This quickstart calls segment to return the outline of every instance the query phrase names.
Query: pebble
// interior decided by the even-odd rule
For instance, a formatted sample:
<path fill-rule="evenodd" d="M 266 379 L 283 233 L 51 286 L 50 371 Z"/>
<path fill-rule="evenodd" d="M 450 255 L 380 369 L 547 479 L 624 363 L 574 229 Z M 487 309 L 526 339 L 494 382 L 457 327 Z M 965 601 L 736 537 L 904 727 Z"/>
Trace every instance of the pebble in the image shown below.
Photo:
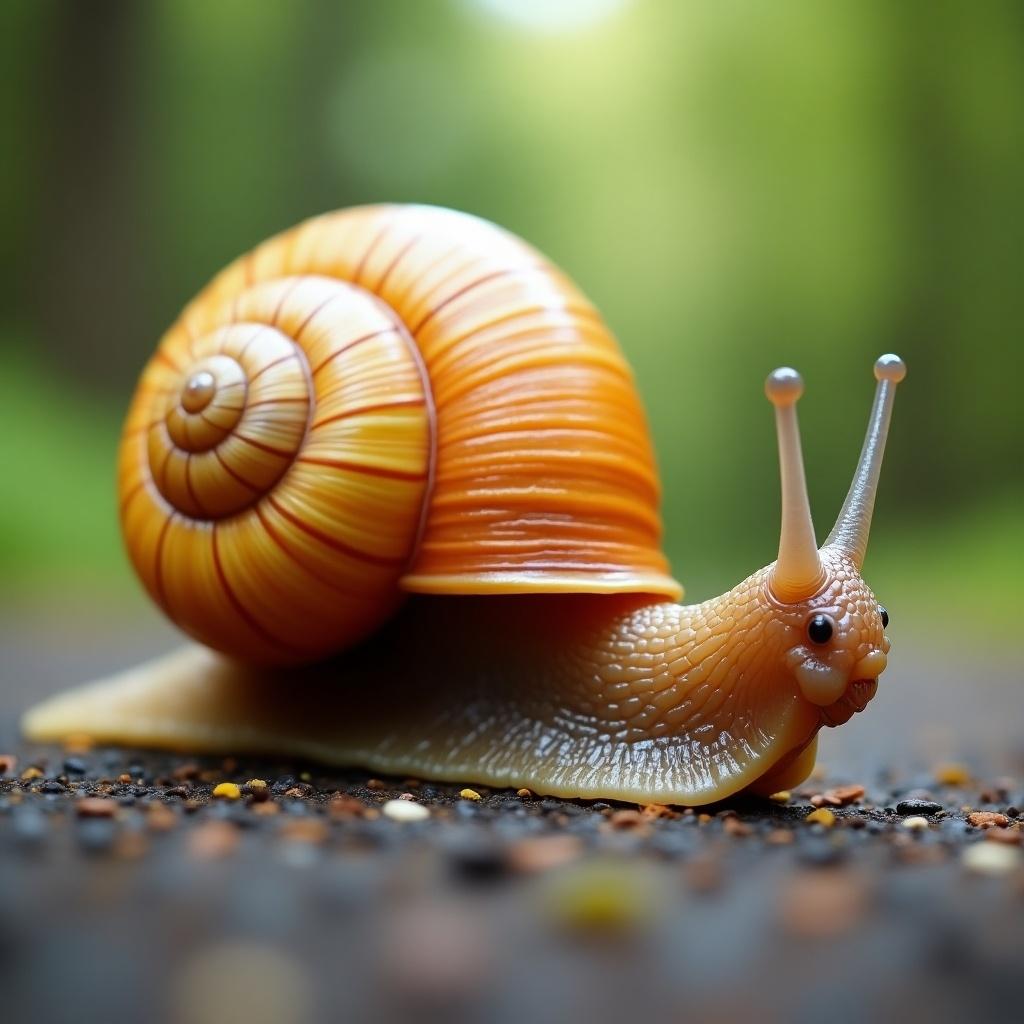
<path fill-rule="evenodd" d="M 237 784 L 230 782 L 222 782 L 215 787 L 212 792 L 212 797 L 233 800 L 238 800 L 241 796 L 241 789 Z"/>
<path fill-rule="evenodd" d="M 922 816 L 916 815 L 905 818 L 902 823 L 902 828 L 914 831 L 925 831 L 929 829 L 930 825 L 928 819 Z"/>
<path fill-rule="evenodd" d="M 85 775 L 88 769 L 87 763 L 81 757 L 68 757 L 64 759 L 63 767 L 65 774 Z"/>
<path fill-rule="evenodd" d="M 971 774 L 965 765 L 955 762 L 948 762 L 937 765 L 934 771 L 934 778 L 938 784 L 952 786 L 962 786 L 971 782 L 972 778 Z"/>
<path fill-rule="evenodd" d="M 913 815 L 933 815 L 943 810 L 942 805 L 931 800 L 915 798 L 901 800 L 896 806 L 896 813 L 902 816 Z"/>
<path fill-rule="evenodd" d="M 464 788 L 458 793 L 461 799 L 480 802 L 482 798 L 480 793 L 473 789 L 469 788 Z"/>
<path fill-rule="evenodd" d="M 199 860 L 217 860 L 224 859 L 234 853 L 240 841 L 239 829 L 226 821 L 212 820 L 201 824 L 192 831 L 188 838 L 188 850 L 191 856 Z"/>
<path fill-rule="evenodd" d="M 1018 825 L 1011 828 L 997 826 L 993 826 L 985 830 L 984 835 L 987 840 L 1013 845 L 1017 845 L 1021 844 L 1024 834 Z"/>
<path fill-rule="evenodd" d="M 392 820 L 402 822 L 417 822 L 427 820 L 430 816 L 430 810 L 425 805 L 412 801 L 393 799 L 385 802 L 381 808 L 384 815 Z"/>
<path fill-rule="evenodd" d="M 113 845 L 117 833 L 114 821 L 109 818 L 82 818 L 79 823 L 76 833 L 76 838 L 81 849 L 88 853 L 102 853 L 108 851 Z"/>
<path fill-rule="evenodd" d="M 997 812 L 979 811 L 968 814 L 967 819 L 970 824 L 977 828 L 985 829 L 995 826 L 1008 826 L 1010 819 L 1005 815 Z"/>
<path fill-rule="evenodd" d="M 508 873 L 510 866 L 506 854 L 498 844 L 481 837 L 463 837 L 444 843 L 446 852 L 454 874 L 465 881 L 473 883 L 489 883 L 499 880 Z"/>
<path fill-rule="evenodd" d="M 789 933 L 799 937 L 813 939 L 834 937 L 847 931 L 857 924 L 865 912 L 867 903 L 864 883 L 848 869 L 830 868 L 822 872 L 802 872 L 787 883 L 780 892 L 778 906 L 782 925 Z"/>
<path fill-rule="evenodd" d="M 44 782 L 40 787 L 40 792 L 48 794 L 62 794 L 67 792 L 67 787 L 57 780 L 53 779 Z"/>
<path fill-rule="evenodd" d="M 17 756 L 8 754 L 0 754 L 0 776 L 13 776 L 16 770 L 17 764 Z"/>
<path fill-rule="evenodd" d="M 19 806 L 14 809 L 12 816 L 12 831 L 17 844 L 24 847 L 34 847 L 46 839 L 49 831 L 49 823 L 47 817 L 35 807 L 27 806 Z"/>
<path fill-rule="evenodd" d="M 113 817 L 117 812 L 118 805 L 115 801 L 101 797 L 85 797 L 75 802 L 75 812 L 80 817 L 106 818 Z"/>
<path fill-rule="evenodd" d="M 961 854 L 961 862 L 966 869 L 973 873 L 991 876 L 1001 876 L 1016 870 L 1022 863 L 1021 852 L 1015 846 L 987 842 L 971 844 Z"/>
<path fill-rule="evenodd" d="M 812 824 L 819 824 L 826 828 L 833 827 L 837 819 L 835 814 L 830 810 L 826 808 L 819 808 L 806 816 L 805 821 Z"/>
<path fill-rule="evenodd" d="M 847 852 L 845 847 L 819 836 L 797 844 L 796 856 L 801 863 L 808 866 L 818 868 L 830 867 L 841 863 L 847 859 Z"/>
<path fill-rule="evenodd" d="M 513 870 L 526 874 L 543 872 L 569 863 L 581 857 L 584 848 L 583 843 L 578 837 L 564 833 L 527 838 L 513 844 L 508 851 L 507 860 Z"/>
<path fill-rule="evenodd" d="M 792 797 L 791 791 L 787 790 L 782 790 L 769 795 L 769 800 L 780 805 L 784 805 L 788 803 Z"/>
<path fill-rule="evenodd" d="M 613 812 L 608 820 L 611 827 L 615 829 L 628 829 L 635 828 L 643 824 L 645 820 L 641 812 L 636 810 L 623 809 Z"/>

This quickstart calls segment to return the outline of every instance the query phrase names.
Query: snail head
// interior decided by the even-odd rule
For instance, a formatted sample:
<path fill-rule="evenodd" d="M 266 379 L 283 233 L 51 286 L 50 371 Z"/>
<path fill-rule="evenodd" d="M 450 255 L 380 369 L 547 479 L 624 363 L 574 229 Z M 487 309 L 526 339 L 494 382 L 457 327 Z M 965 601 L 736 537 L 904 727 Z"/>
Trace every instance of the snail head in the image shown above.
<path fill-rule="evenodd" d="M 896 355 L 884 355 L 875 362 L 876 392 L 863 447 L 853 481 L 832 532 L 820 550 L 816 544 L 807 490 L 795 407 L 804 387 L 799 373 L 789 368 L 779 368 L 767 377 L 765 391 L 775 408 L 782 486 L 782 524 L 778 559 L 763 574 L 764 596 L 781 631 L 784 662 L 803 699 L 819 709 L 824 724 L 838 726 L 863 709 L 876 692 L 878 677 L 885 668 L 890 645 L 884 632 L 889 617 L 861 576 L 896 384 L 906 375 L 905 363 Z"/>

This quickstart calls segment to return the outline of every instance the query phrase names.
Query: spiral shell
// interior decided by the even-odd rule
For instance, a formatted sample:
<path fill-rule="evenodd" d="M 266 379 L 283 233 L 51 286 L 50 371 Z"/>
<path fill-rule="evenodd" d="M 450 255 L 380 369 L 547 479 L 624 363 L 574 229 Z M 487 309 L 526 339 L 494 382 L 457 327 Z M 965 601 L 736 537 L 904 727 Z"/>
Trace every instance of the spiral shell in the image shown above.
<path fill-rule="evenodd" d="M 562 591 L 643 592 L 680 597 L 660 549 L 659 489 L 647 428 L 628 366 L 599 316 L 571 283 L 520 240 L 478 219 L 436 208 L 383 206 L 322 215 L 272 239 L 229 266 L 184 310 L 145 369 L 123 432 L 119 480 L 123 529 L 131 559 L 150 593 L 176 623 L 204 643 L 250 661 L 287 662 L 316 659 L 357 642 L 390 616 L 405 591 L 460 593 Z"/>

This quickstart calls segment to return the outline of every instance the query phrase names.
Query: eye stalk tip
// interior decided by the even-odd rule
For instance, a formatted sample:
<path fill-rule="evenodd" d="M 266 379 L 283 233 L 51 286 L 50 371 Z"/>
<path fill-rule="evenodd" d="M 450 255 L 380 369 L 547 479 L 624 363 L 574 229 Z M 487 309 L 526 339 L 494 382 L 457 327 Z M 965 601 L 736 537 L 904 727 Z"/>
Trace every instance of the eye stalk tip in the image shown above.
<path fill-rule="evenodd" d="M 877 381 L 887 380 L 897 384 L 905 378 L 907 370 L 905 362 L 896 354 L 889 353 L 879 357 L 874 366 L 874 374 Z"/>
<path fill-rule="evenodd" d="M 803 394 L 804 386 L 803 379 L 796 369 L 788 367 L 780 367 L 770 373 L 765 382 L 765 394 L 776 407 L 781 408 L 794 404 Z"/>

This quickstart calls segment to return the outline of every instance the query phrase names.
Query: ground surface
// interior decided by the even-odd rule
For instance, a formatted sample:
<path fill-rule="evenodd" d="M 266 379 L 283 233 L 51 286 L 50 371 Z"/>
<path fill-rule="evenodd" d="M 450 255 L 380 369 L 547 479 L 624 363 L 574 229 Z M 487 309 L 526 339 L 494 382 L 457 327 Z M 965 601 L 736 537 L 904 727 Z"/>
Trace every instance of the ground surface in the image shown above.
<path fill-rule="evenodd" d="M 16 716 L 32 698 L 168 646 L 169 634 L 149 621 L 116 637 L 82 618 L 56 637 L 39 620 L 10 620 L 0 633 L 0 754 L 15 758 L 0 770 L 0 983 L 6 1020 L 295 1022 L 325 1019 L 606 1020 L 644 1013 L 650 1019 L 781 1020 L 1016 1019 L 1024 998 L 1024 853 L 1020 691 L 1011 672 L 972 660 L 937 659 L 920 643 L 897 656 L 868 712 L 822 739 L 823 774 L 778 802 L 740 802 L 694 811 L 546 799 L 536 795 L 321 770 L 311 765 L 178 757 L 126 750 L 32 748 L 17 739 Z"/>

